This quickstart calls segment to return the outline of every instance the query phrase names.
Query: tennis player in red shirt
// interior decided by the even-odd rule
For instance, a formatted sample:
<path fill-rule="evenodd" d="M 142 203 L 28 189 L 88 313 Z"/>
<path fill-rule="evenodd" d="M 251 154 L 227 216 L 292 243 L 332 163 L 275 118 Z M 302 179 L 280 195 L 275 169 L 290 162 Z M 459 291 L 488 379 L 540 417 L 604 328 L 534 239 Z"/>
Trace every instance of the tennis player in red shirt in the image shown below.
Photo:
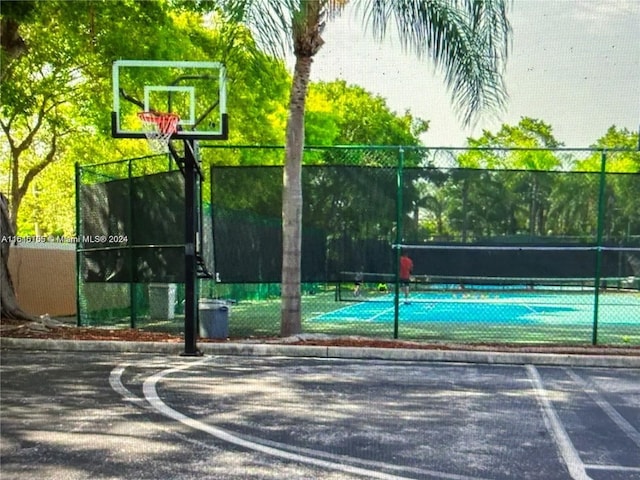
<path fill-rule="evenodd" d="M 403 253 L 401 257 L 400 256 L 399 275 L 400 283 L 405 296 L 405 303 L 408 303 L 410 280 L 411 275 L 413 268 L 413 263 L 406 253 Z"/>

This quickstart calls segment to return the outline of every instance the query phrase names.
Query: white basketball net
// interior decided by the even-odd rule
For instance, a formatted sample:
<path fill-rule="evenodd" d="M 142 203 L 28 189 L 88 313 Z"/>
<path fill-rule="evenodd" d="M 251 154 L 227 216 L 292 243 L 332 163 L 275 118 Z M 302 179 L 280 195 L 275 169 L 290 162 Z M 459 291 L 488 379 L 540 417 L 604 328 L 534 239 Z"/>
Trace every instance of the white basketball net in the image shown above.
<path fill-rule="evenodd" d="M 159 152 L 166 152 L 168 149 L 168 144 L 171 137 L 177 130 L 178 124 L 180 119 L 179 115 L 172 113 L 141 112 L 137 114 L 143 124 L 144 132 L 152 149 Z"/>

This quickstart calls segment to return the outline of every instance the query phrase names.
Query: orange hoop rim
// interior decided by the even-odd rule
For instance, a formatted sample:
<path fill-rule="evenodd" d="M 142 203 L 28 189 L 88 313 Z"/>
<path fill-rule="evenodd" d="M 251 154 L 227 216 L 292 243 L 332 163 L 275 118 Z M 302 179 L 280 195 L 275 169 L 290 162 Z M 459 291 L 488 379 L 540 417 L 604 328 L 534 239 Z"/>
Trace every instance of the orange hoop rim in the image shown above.
<path fill-rule="evenodd" d="M 152 127 L 155 125 L 157 129 L 157 132 L 163 135 L 170 135 L 176 132 L 180 118 L 179 114 L 148 111 L 138 112 L 138 116 L 142 122 Z"/>

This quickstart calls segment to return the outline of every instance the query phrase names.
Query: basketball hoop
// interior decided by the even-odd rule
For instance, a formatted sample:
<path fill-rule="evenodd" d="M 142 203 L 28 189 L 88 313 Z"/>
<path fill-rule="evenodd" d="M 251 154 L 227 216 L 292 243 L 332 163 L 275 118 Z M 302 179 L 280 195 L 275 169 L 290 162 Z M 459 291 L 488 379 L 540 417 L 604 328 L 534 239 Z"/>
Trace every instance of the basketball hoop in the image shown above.
<path fill-rule="evenodd" d="M 137 117 L 142 121 L 144 132 L 152 149 L 164 152 L 168 150 L 168 144 L 171 137 L 177 130 L 180 119 L 179 115 L 172 113 L 162 113 L 150 112 L 139 112 Z"/>

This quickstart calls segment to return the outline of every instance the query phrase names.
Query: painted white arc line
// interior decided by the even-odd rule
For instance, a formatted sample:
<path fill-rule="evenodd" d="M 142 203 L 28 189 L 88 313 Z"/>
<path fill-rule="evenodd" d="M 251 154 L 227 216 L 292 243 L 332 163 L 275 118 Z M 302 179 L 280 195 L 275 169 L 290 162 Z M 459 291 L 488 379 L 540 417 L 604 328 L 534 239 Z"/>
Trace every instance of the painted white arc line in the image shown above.
<path fill-rule="evenodd" d="M 220 428 L 212 426 L 191 418 L 173 409 L 164 403 L 157 394 L 156 385 L 165 376 L 205 362 L 206 359 L 191 364 L 169 369 L 156 373 L 145 380 L 143 386 L 143 393 L 150 405 L 163 415 L 178 421 L 190 427 L 204 432 L 226 442 L 251 450 L 290 461 L 312 465 L 319 467 L 372 478 L 386 480 L 411 480 L 411 479 L 338 463 L 301 455 L 270 447 L 242 439 Z"/>
<path fill-rule="evenodd" d="M 141 404 L 146 404 L 145 400 L 135 395 L 130 391 L 126 388 L 122 382 L 122 375 L 128 365 L 126 364 L 121 364 L 112 370 L 109 377 L 109 383 L 113 390 L 120 394 L 124 400 L 129 402 Z"/>
<path fill-rule="evenodd" d="M 386 468 L 392 470 L 403 470 L 409 473 L 414 473 L 421 476 L 428 476 L 445 480 L 488 480 L 480 477 L 473 477 L 423 469 L 410 467 L 401 467 L 385 464 L 381 462 L 365 461 L 359 459 L 349 458 L 348 461 L 352 464 L 355 462 L 370 468 Z M 148 405 L 145 399 L 137 396 L 125 387 L 122 381 L 122 375 L 129 364 L 124 363 L 117 366 L 112 371 L 109 378 L 109 382 L 113 390 L 120 394 L 125 401 L 137 403 L 144 407 Z M 323 457 L 333 461 L 345 463 L 341 456 L 332 454 L 322 451 L 317 451 L 293 446 L 258 438 L 254 438 L 244 435 L 244 438 L 259 444 L 275 447 L 284 450 L 293 450 L 303 454 L 315 455 L 315 459 Z M 211 445 L 186 437 L 176 433 L 182 440 L 190 442 L 203 448 L 211 448 Z"/>
<path fill-rule="evenodd" d="M 556 443 L 561 455 L 565 462 L 571 476 L 575 480 L 592 480 L 587 473 L 584 465 L 570 439 L 549 399 L 541 378 L 535 366 L 531 365 L 526 365 L 526 369 L 529 377 L 534 385 L 536 394 L 543 410 L 545 423 L 555 439 Z"/>

